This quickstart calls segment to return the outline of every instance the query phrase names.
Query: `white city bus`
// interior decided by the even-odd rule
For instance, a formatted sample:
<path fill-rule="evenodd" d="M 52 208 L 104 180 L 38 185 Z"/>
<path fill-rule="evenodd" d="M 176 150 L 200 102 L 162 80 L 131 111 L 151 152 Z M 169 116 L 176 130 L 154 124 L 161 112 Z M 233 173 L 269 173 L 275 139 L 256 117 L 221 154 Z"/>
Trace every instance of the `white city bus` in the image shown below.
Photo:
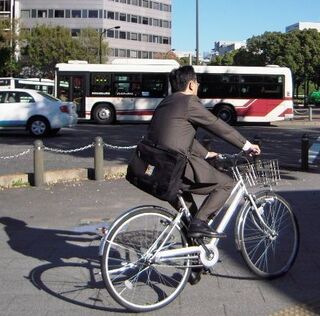
<path fill-rule="evenodd" d="M 18 88 L 31 89 L 44 92 L 53 95 L 54 91 L 54 80 L 41 78 L 19 78 L 7 77 L 3 77 L 1 78 L 0 79 L 0 87 L 13 88 Z"/>
<path fill-rule="evenodd" d="M 116 121 L 148 121 L 152 118 L 153 112 L 162 99 L 170 93 L 170 86 L 168 80 L 169 71 L 180 66 L 176 61 L 160 60 L 139 60 L 121 61 L 117 60 L 115 64 L 93 64 L 77 63 L 57 64 L 55 71 L 55 96 L 64 100 L 73 101 L 77 104 L 79 117 L 92 119 L 99 124 L 110 124 Z M 204 105 L 215 114 L 229 123 L 242 122 L 270 122 L 293 118 L 292 78 L 290 69 L 276 66 L 260 67 L 198 66 L 194 66 L 200 84 L 199 89 L 199 96 Z"/>

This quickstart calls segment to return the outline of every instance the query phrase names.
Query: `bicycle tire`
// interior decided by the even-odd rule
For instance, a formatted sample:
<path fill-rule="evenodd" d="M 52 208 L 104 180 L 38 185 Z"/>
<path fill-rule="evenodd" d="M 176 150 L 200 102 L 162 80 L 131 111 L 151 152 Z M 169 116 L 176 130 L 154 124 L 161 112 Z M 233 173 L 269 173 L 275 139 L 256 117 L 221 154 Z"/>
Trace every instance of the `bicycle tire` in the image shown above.
<path fill-rule="evenodd" d="M 295 216 L 288 202 L 279 195 L 271 191 L 260 191 L 255 196 L 255 202 L 261 215 L 268 226 L 274 231 L 273 235 L 269 234 L 263 229 L 249 199 L 244 205 L 239 213 L 236 225 L 236 241 L 244 260 L 248 266 L 254 273 L 260 277 L 270 279 L 279 277 L 288 272 L 294 263 L 298 252 L 300 237 L 298 224 Z"/>
<path fill-rule="evenodd" d="M 102 255 L 101 262 L 101 267 L 103 279 L 106 287 L 110 295 L 121 305 L 130 311 L 139 312 L 146 312 L 161 308 L 171 302 L 178 296 L 185 286 L 190 274 L 190 268 L 187 267 L 188 263 L 184 263 L 185 267 L 170 262 L 166 265 L 151 263 L 149 252 L 152 256 L 159 245 L 159 239 L 163 240 L 161 236 L 167 233 L 160 234 L 167 228 L 168 230 L 175 216 L 167 210 L 157 206 L 144 206 L 133 209 L 125 214 L 113 224 L 109 231 Z M 183 231 L 179 228 L 175 227 L 169 239 L 165 244 L 166 249 L 173 249 L 176 247 L 187 247 L 187 240 Z M 152 245 L 154 245 L 154 250 L 150 251 Z"/>

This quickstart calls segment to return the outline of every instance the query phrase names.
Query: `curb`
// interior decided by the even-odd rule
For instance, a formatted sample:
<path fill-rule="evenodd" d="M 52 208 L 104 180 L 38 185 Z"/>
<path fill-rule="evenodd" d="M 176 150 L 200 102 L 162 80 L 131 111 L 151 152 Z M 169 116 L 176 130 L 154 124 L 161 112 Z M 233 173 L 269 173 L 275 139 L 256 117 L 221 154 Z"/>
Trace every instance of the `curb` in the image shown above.
<path fill-rule="evenodd" d="M 50 170 L 44 172 L 44 183 L 48 185 L 63 182 L 74 181 L 91 180 L 95 177 L 92 176 L 93 172 L 93 169 L 79 168 L 69 169 Z M 18 174 L 14 174 L 4 175 L 0 176 L 0 188 L 10 188 L 26 186 L 32 186 L 33 178 L 33 174 L 23 173 Z M 122 177 L 126 174 L 127 166 L 126 164 L 119 164 L 121 165 L 104 167 L 104 178 L 107 179 L 113 178 Z"/>

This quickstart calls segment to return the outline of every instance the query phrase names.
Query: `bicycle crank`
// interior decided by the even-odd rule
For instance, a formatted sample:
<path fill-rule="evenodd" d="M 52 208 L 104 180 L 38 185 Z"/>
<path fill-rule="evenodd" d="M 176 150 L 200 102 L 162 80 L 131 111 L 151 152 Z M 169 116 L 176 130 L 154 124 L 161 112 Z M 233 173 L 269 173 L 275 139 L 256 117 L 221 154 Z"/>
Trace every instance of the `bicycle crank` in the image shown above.
<path fill-rule="evenodd" d="M 213 267 L 218 261 L 219 257 L 219 252 L 216 246 L 215 245 L 209 246 L 211 245 L 206 245 L 205 247 L 201 247 L 200 250 L 200 260 L 204 267 L 209 268 Z M 208 251 L 209 249 L 209 253 Z"/>

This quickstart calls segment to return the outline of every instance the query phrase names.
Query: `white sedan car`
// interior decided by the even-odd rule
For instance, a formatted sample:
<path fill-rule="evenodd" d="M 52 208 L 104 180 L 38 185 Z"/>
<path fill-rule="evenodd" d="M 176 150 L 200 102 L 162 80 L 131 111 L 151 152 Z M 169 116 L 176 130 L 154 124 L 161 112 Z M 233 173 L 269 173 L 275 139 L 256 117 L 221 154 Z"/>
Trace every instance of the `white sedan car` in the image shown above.
<path fill-rule="evenodd" d="M 71 102 L 64 102 L 40 91 L 25 89 L 20 89 L 0 88 L 0 128 L 17 127 L 24 127 L 34 136 L 45 136 L 51 134 L 56 134 L 61 128 L 74 126 L 77 122 L 78 117 L 76 113 L 76 105 Z"/>

